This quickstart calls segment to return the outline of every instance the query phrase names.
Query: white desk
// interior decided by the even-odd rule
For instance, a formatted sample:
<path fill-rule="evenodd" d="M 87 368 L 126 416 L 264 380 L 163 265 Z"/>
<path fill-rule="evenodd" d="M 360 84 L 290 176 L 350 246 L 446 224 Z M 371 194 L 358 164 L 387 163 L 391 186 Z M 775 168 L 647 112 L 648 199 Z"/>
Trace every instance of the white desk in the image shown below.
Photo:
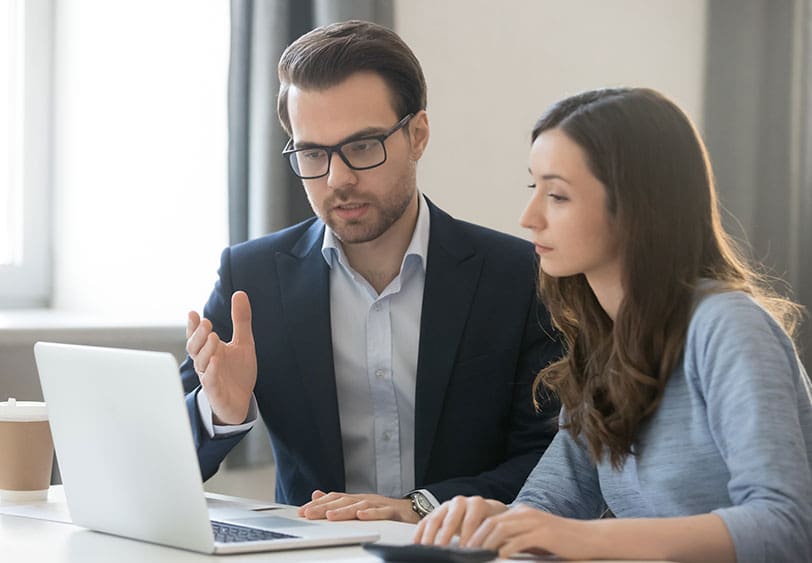
<path fill-rule="evenodd" d="M 379 563 L 379 559 L 366 553 L 360 546 L 352 546 L 220 556 L 202 554 L 128 539 L 95 532 L 63 522 L 69 518 L 61 486 L 53 486 L 50 491 L 48 501 L 31 505 L 0 505 L 0 559 L 3 563 L 36 561 L 82 563 L 108 562 L 121 563 L 180 563 L 221 560 L 225 563 L 246 561 L 307 562 L 342 561 L 348 563 Z M 373 531 L 381 535 L 381 540 L 390 543 L 409 543 L 414 531 L 414 525 L 392 522 L 354 522 L 350 526 Z M 296 508 L 283 508 L 261 513 L 295 517 Z M 37 518 L 11 515 L 7 512 L 27 512 Z"/>
<path fill-rule="evenodd" d="M 95 532 L 67 523 L 3 514 L 11 510 L 8 505 L 0 505 L 0 561 L 11 563 L 34 561 L 38 562 L 81 563 L 146 563 L 176 563 L 221 561 L 225 563 L 248 561 L 294 562 L 314 562 L 337 561 L 345 563 L 380 563 L 379 559 L 366 553 L 360 546 L 353 546 L 284 551 L 239 555 L 213 556 L 141 542 Z M 416 526 L 395 522 L 355 522 L 348 523 L 361 529 L 372 530 L 380 534 L 382 543 L 409 544 Z M 66 514 L 61 487 L 53 487 L 47 503 L 43 503 L 39 517 L 65 518 Z M 295 508 L 274 509 L 273 514 L 288 516 L 295 515 Z"/>
<path fill-rule="evenodd" d="M 67 524 L 14 516 L 0 515 L 0 561 L 11 563 L 23 562 L 118 563 L 177 563 L 211 561 L 216 557 L 226 563 L 241 561 L 308 562 L 341 561 L 347 563 L 380 563 L 379 559 L 369 555 L 359 546 L 354 546 L 273 552 L 239 555 L 213 556 L 141 542 L 95 532 Z M 411 536 L 411 526 L 388 522 L 376 525 L 369 523 L 361 523 L 373 528 L 388 542 L 407 543 Z"/>

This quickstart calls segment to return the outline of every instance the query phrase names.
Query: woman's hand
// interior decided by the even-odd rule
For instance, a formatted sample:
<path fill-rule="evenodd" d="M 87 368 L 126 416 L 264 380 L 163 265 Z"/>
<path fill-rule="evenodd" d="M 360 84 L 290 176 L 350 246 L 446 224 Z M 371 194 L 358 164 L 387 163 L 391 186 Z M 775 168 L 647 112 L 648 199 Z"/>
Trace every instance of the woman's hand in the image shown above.
<path fill-rule="evenodd" d="M 500 558 L 508 558 L 517 553 L 524 552 L 539 555 L 553 554 L 566 559 L 589 559 L 594 557 L 585 539 L 585 522 L 561 517 L 523 505 L 517 505 L 502 513 L 485 519 L 464 547 L 476 547 L 498 551 Z"/>
<path fill-rule="evenodd" d="M 414 543 L 448 545 L 456 533 L 460 536 L 459 544 L 464 546 L 486 518 L 507 511 L 507 506 L 496 500 L 485 499 L 479 496 L 469 497 L 457 496 L 441 505 L 427 516 L 419 523 L 414 539 Z"/>
<path fill-rule="evenodd" d="M 601 559 L 635 559 L 688 561 L 735 561 L 735 549 L 729 532 L 721 518 L 714 513 L 681 517 L 659 518 L 618 518 L 591 520 L 581 520 L 562 517 L 523 505 L 514 505 L 510 509 L 500 502 L 476 497 L 457 497 L 440 506 L 419 524 L 414 543 L 447 545 L 456 533 L 460 536 L 459 546 L 497 550 L 500 558 L 508 558 L 520 552 L 542 555 L 553 554 L 564 559 L 582 560 Z"/>

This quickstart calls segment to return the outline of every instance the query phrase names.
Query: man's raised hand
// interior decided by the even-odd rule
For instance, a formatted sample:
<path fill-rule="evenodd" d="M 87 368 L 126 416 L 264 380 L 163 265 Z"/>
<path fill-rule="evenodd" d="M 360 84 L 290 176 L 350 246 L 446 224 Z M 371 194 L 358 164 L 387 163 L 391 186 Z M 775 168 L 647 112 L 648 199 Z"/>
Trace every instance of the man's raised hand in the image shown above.
<path fill-rule="evenodd" d="M 232 294 L 231 311 L 233 330 L 232 340 L 227 343 L 221 341 L 217 334 L 213 332 L 211 322 L 206 318 L 201 319 L 196 312 L 189 312 L 186 332 L 187 340 L 187 351 L 193 360 L 195 370 L 212 408 L 216 424 L 233 425 L 243 423 L 246 418 L 257 375 L 256 354 L 251 322 L 252 316 L 250 304 L 247 294 L 241 290 Z"/>

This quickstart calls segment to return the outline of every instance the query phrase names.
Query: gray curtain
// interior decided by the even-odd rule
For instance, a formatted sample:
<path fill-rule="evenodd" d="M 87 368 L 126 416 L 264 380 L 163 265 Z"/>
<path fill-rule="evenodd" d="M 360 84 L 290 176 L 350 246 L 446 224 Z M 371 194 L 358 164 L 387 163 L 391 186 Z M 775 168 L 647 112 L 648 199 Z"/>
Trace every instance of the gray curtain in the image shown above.
<path fill-rule="evenodd" d="M 812 127 L 809 109 L 812 103 L 810 84 L 810 0 L 708 0 L 706 86 L 704 123 L 706 139 L 715 170 L 720 199 L 726 211 L 726 227 L 740 240 L 745 240 L 752 249 L 752 257 L 766 265 L 767 273 L 785 280 L 789 287 L 778 284 L 776 289 L 793 297 L 812 311 L 812 266 L 809 247 L 812 240 Z M 808 317 L 798 340 L 799 347 L 806 360 L 812 359 L 812 334 Z"/>
<path fill-rule="evenodd" d="M 299 181 L 289 172 L 287 164 L 279 155 L 288 138 L 276 119 L 276 97 L 278 89 L 277 64 L 283 49 L 296 38 L 316 26 L 352 19 L 373 21 L 393 27 L 393 0 L 231 0 L 231 44 L 228 91 L 228 142 L 229 241 L 233 244 L 290 226 L 312 214 Z M 264 426 L 259 423 L 228 456 L 225 464 L 230 467 L 271 463 L 272 455 Z"/>

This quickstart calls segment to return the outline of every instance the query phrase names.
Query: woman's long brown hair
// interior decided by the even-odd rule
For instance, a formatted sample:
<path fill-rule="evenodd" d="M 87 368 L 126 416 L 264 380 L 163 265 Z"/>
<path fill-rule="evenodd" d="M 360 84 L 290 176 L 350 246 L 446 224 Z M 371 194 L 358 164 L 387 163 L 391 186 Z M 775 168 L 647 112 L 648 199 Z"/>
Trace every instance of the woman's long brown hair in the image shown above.
<path fill-rule="evenodd" d="M 533 142 L 543 131 L 558 128 L 581 147 L 593 174 L 606 188 L 608 212 L 617 231 L 623 267 L 623 299 L 614 322 L 606 315 L 583 275 L 555 278 L 540 271 L 539 293 L 564 338 L 568 355 L 539 372 L 534 385 L 534 396 L 539 398 L 543 385 L 558 394 L 565 409 L 563 424 L 574 436 L 583 438 L 596 463 L 607 454 L 613 467 L 620 468 L 632 450 L 641 424 L 657 409 L 669 376 L 681 358 L 694 301 L 702 279 L 716 280 L 714 291 L 741 290 L 755 297 L 792 336 L 800 314 L 799 306 L 773 293 L 741 256 L 721 225 L 711 166 L 703 142 L 688 117 L 673 102 L 650 89 L 605 89 L 582 93 L 556 103 L 537 121 L 532 134 Z"/>

